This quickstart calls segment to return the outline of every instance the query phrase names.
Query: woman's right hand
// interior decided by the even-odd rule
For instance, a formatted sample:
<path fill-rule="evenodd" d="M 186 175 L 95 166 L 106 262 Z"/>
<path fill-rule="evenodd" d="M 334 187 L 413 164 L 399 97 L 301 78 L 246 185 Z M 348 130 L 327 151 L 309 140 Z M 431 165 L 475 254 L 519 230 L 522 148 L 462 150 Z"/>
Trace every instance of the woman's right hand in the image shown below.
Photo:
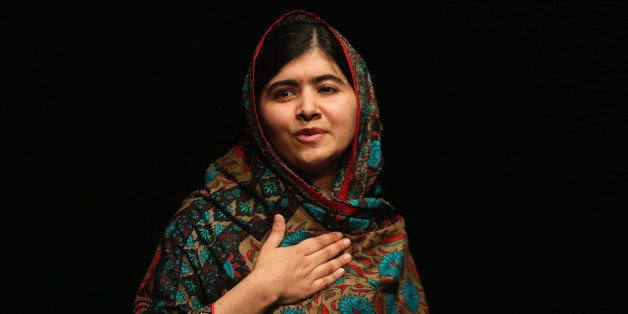
<path fill-rule="evenodd" d="M 332 232 L 304 240 L 300 243 L 289 247 L 280 247 L 286 229 L 285 220 L 282 215 L 275 215 L 271 233 L 266 241 L 262 246 L 252 274 L 255 273 L 262 278 L 262 281 L 267 283 L 269 288 L 276 292 L 276 304 L 290 304 L 306 298 L 330 285 L 344 274 L 344 267 L 351 259 L 351 255 L 347 253 L 338 256 L 342 251 L 349 247 L 351 240 L 342 237 L 342 232 Z"/>
<path fill-rule="evenodd" d="M 351 254 L 338 255 L 350 245 L 349 239 L 343 239 L 341 232 L 332 232 L 304 240 L 300 243 L 289 247 L 280 247 L 286 228 L 284 217 L 280 215 L 275 215 L 271 232 L 267 240 L 261 247 L 253 271 L 215 302 L 211 305 L 212 313 L 263 313 L 276 304 L 291 304 L 306 298 L 327 287 L 344 274 L 344 267 L 351 259 Z"/>

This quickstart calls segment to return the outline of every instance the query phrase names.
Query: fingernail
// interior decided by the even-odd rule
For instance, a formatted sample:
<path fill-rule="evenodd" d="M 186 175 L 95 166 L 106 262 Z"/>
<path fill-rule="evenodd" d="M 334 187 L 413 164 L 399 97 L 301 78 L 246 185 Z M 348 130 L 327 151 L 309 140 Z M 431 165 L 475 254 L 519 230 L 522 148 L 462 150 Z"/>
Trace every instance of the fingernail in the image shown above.
<path fill-rule="evenodd" d="M 345 261 L 347 261 L 347 262 L 351 260 L 351 256 L 350 254 L 346 254 L 343 256 Z"/>
<path fill-rule="evenodd" d="M 348 245 L 350 244 L 350 240 L 345 238 L 346 239 L 341 240 L 343 241 L 343 244 Z"/>

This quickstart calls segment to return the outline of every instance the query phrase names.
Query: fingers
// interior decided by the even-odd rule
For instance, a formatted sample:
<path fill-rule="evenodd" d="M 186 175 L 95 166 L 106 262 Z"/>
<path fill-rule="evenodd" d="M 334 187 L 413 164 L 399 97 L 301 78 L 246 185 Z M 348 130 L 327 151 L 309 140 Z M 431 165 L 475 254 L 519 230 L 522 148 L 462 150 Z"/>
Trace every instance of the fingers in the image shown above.
<path fill-rule="evenodd" d="M 342 251 L 349 247 L 350 243 L 349 239 L 342 239 L 310 255 L 313 258 L 315 266 L 317 264 L 319 265 L 313 270 L 318 278 L 329 275 L 339 268 L 340 268 L 347 264 L 351 259 L 351 255 L 347 253 L 338 256 Z"/>
<path fill-rule="evenodd" d="M 302 249 L 306 256 L 318 252 L 323 249 L 337 242 L 342 239 L 342 233 L 338 232 L 332 232 L 325 234 L 312 238 L 307 239 L 298 244 Z M 335 254 L 328 257 L 328 259 L 336 255 Z M 347 246 L 351 242 L 347 243 Z M 340 252 L 338 251 L 336 254 Z"/>
<path fill-rule="evenodd" d="M 279 246 L 283 239 L 285 232 L 286 226 L 284 217 L 279 214 L 274 215 L 274 219 L 271 232 L 266 242 L 271 248 L 275 248 Z"/>
<path fill-rule="evenodd" d="M 351 254 L 343 254 L 341 256 L 331 260 L 328 262 L 319 266 L 315 269 L 313 273 L 320 278 L 313 282 L 313 285 L 317 291 L 322 289 L 330 285 L 343 275 L 345 271 L 342 267 L 349 263 L 351 260 Z"/>
<path fill-rule="evenodd" d="M 321 265 L 315 269 L 315 272 L 318 273 L 319 277 L 323 277 L 326 276 L 331 275 L 339 269 L 340 269 L 351 261 L 351 254 L 345 253 L 338 257 L 331 260 L 326 263 Z"/>

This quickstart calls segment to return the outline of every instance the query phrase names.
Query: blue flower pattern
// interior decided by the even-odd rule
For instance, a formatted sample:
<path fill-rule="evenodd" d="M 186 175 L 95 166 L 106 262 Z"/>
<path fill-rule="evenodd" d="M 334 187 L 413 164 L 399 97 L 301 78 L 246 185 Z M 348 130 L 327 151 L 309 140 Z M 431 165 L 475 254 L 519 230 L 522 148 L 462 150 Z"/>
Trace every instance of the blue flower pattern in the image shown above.
<path fill-rule="evenodd" d="M 417 288 L 410 281 L 406 281 L 402 288 L 402 296 L 409 309 L 413 312 L 417 311 L 418 307 L 419 307 L 420 297 Z"/>
<path fill-rule="evenodd" d="M 379 265 L 379 271 L 381 275 L 386 276 L 390 276 L 396 278 L 400 276 L 403 263 L 403 255 L 399 250 L 394 250 L 384 255 Z"/>
<path fill-rule="evenodd" d="M 228 260 L 226 260 L 223 264 L 223 268 L 226 274 L 232 279 L 234 278 L 235 272 L 232 263 Z"/>
<path fill-rule="evenodd" d="M 312 236 L 308 233 L 302 230 L 298 230 L 285 236 L 280 245 L 282 247 L 286 247 L 298 244 L 299 243 L 306 239 L 311 237 Z"/>
<path fill-rule="evenodd" d="M 375 314 L 374 305 L 366 299 L 363 295 L 346 295 L 340 299 L 338 307 L 339 312 L 343 314 L 354 314 L 358 313 L 363 314 Z"/>
<path fill-rule="evenodd" d="M 381 152 L 380 142 L 376 140 L 375 139 L 372 143 L 368 161 L 367 160 L 367 165 L 372 168 L 376 168 L 378 165 L 380 160 Z"/>

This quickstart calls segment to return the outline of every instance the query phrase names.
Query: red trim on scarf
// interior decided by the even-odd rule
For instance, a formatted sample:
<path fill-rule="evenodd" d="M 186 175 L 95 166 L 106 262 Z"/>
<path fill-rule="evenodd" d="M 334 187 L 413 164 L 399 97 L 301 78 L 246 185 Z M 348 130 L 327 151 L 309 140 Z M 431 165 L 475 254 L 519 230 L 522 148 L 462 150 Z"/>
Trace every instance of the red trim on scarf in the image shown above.
<path fill-rule="evenodd" d="M 161 251 L 162 253 L 161 247 L 159 247 L 153 258 L 149 267 L 149 269 L 141 283 L 139 288 L 138 291 L 142 290 L 146 285 L 152 276 L 155 269 L 158 261 L 160 259 Z"/>
<path fill-rule="evenodd" d="M 352 143 L 351 158 L 348 165 L 345 178 L 339 194 L 338 198 L 343 200 L 346 199 L 353 172 L 355 165 L 355 156 L 357 151 L 357 147 L 359 131 L 361 127 L 360 123 L 361 115 L 361 101 L 358 90 L 357 86 L 356 77 L 353 65 L 351 58 L 345 44 L 339 37 L 337 33 L 333 32 L 335 36 L 341 45 L 345 54 L 353 79 L 354 91 L 357 102 L 358 108 L 356 118 L 356 127 L 354 133 L 354 138 Z M 325 22 L 321 20 L 324 23 L 329 27 Z"/>

